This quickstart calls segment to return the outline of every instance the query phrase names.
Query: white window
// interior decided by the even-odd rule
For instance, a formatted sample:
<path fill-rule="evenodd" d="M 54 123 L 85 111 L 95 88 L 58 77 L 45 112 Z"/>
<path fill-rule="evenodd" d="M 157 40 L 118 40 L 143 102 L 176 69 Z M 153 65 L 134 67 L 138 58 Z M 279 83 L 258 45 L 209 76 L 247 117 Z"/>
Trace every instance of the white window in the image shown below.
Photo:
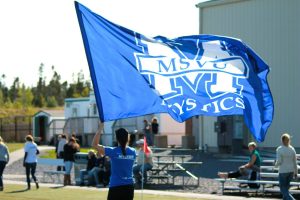
<path fill-rule="evenodd" d="M 77 117 L 77 108 L 72 108 L 72 117 Z"/>

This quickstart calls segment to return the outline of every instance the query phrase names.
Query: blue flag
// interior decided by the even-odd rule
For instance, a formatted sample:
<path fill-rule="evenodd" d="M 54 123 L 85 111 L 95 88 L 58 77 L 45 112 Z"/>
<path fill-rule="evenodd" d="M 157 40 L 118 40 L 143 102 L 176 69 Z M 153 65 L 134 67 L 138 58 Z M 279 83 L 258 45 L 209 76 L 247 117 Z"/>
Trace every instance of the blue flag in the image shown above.
<path fill-rule="evenodd" d="M 218 116 L 225 115 L 244 115 L 244 120 L 256 140 L 260 142 L 264 140 L 266 132 L 272 121 L 273 115 L 273 100 L 267 82 L 268 66 L 258 55 L 240 40 L 226 37 L 210 35 L 202 35 L 186 36 L 170 39 L 160 36 L 153 38 L 148 37 L 113 23 L 94 13 L 79 3 L 75 2 L 76 9 L 88 61 L 101 121 L 107 121 L 138 116 L 155 113 L 169 113 L 177 122 L 182 122 L 195 115 Z"/>

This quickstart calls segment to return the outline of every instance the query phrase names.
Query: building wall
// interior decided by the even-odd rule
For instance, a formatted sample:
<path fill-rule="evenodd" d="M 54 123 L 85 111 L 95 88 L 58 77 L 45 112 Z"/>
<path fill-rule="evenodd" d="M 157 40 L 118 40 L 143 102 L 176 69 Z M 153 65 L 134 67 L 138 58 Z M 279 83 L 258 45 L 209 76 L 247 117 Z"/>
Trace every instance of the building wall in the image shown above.
<path fill-rule="evenodd" d="M 298 126 L 300 107 L 296 106 L 299 101 L 300 95 L 299 91 L 300 83 L 298 76 L 300 73 L 299 65 L 300 61 L 299 51 L 300 53 L 300 25 L 299 21 L 300 17 L 300 1 L 296 0 L 252 0 L 236 1 L 229 0 L 225 1 L 215 1 L 208 3 L 199 4 L 200 18 L 200 34 L 213 34 L 222 35 L 239 38 L 255 50 L 271 68 L 268 78 L 269 85 L 274 99 L 275 112 L 273 122 L 267 134 L 265 141 L 260 145 L 264 147 L 277 147 L 280 143 L 280 135 L 284 132 L 289 132 L 293 137 L 293 141 L 300 141 L 300 134 L 298 134 Z M 300 147 L 300 143 L 294 142 L 294 146 Z"/>
<path fill-rule="evenodd" d="M 182 143 L 181 138 L 184 134 L 185 136 L 185 121 L 184 123 L 180 123 L 176 121 L 170 116 L 167 114 L 162 113 L 161 115 L 160 113 L 160 134 L 163 135 L 167 135 L 168 137 L 168 144 L 171 145 L 176 144 L 174 145 L 181 146 Z"/>
<path fill-rule="evenodd" d="M 90 104 L 89 99 L 87 99 L 83 100 L 82 98 L 78 98 L 78 100 L 75 98 L 71 99 L 66 99 L 65 102 L 65 108 L 64 106 L 65 114 L 65 118 L 67 119 L 73 117 L 87 117 L 89 114 L 89 110 Z"/>

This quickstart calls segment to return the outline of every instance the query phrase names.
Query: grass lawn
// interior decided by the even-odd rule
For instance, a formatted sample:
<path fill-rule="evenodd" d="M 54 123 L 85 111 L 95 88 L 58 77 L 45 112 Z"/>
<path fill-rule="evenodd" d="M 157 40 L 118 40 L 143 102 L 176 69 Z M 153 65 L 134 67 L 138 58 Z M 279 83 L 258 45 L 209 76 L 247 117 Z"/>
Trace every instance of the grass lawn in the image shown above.
<path fill-rule="evenodd" d="M 49 150 L 48 150 L 43 153 L 44 154 L 39 157 L 43 158 L 48 158 L 55 159 L 56 157 L 55 150 L 53 149 Z M 80 152 L 84 152 L 86 153 L 92 148 L 80 148 Z"/>
<path fill-rule="evenodd" d="M 10 152 L 16 151 L 17 150 L 25 148 L 24 147 L 24 143 L 5 143 L 8 147 Z"/>
<path fill-rule="evenodd" d="M 65 200 L 106 200 L 107 196 L 107 192 L 100 191 L 94 190 L 72 189 L 62 188 L 64 187 L 54 188 L 42 187 L 38 190 L 34 189 L 28 191 L 24 190 L 25 184 L 23 185 L 5 185 L 5 188 L 3 192 L 0 192 L 0 199 L 7 200 L 54 200 L 52 199 L 60 200 L 58 199 Z M 149 195 L 143 194 L 143 200 L 158 200 L 156 199 L 163 200 L 188 200 L 189 198 L 171 196 L 153 195 Z M 135 194 L 135 199 L 137 200 L 141 199 L 141 194 Z"/>

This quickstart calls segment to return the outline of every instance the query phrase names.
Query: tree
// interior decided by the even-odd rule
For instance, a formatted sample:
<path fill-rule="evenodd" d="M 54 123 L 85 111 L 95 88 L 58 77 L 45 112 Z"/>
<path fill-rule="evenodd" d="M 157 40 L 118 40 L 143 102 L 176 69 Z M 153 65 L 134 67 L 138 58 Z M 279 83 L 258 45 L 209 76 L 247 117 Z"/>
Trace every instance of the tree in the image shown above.
<path fill-rule="evenodd" d="M 19 91 L 19 98 L 17 98 L 16 103 L 22 106 L 22 108 L 27 108 L 32 106 L 33 96 L 32 92 L 30 88 L 26 88 L 24 84 L 22 84 L 22 88 Z"/>
<path fill-rule="evenodd" d="M 36 88 L 32 88 L 32 92 L 34 96 L 33 103 L 34 106 L 39 107 L 44 107 L 46 103 L 45 101 L 45 97 L 44 95 L 46 90 L 45 85 L 45 78 L 43 78 L 43 75 L 44 65 L 42 62 L 39 67 L 39 79 Z"/>
<path fill-rule="evenodd" d="M 57 105 L 58 105 L 55 97 L 53 96 L 49 96 L 51 97 L 47 97 L 46 104 L 47 102 L 47 107 L 57 107 Z"/>
<path fill-rule="evenodd" d="M 9 97 L 12 103 L 14 103 L 19 96 L 19 92 L 20 86 L 19 78 L 17 76 L 14 81 L 12 86 L 11 87 L 9 91 Z"/>
<path fill-rule="evenodd" d="M 45 95 L 46 97 L 50 97 L 51 96 L 55 98 L 55 101 L 57 105 L 62 106 L 64 105 L 64 101 L 65 95 L 63 94 L 62 87 L 61 82 L 60 84 L 61 77 L 55 70 L 54 66 L 52 66 L 53 75 L 51 80 L 50 81 L 48 86 L 47 87 L 46 93 Z"/>

